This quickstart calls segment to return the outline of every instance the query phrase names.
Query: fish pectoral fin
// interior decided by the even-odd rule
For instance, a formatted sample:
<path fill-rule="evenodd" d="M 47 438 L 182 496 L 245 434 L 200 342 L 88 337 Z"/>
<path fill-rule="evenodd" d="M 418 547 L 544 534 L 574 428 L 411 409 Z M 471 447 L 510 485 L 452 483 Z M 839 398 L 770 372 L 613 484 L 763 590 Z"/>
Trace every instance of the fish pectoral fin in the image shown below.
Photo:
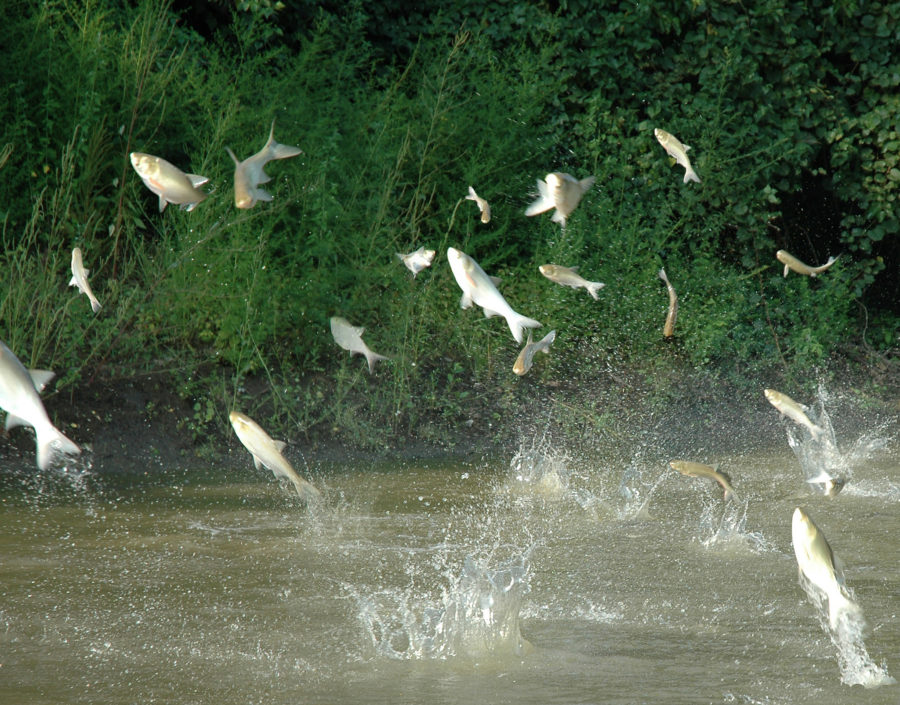
<path fill-rule="evenodd" d="M 8 412 L 5 423 L 5 428 L 7 431 L 15 427 L 20 426 L 26 426 L 30 425 L 26 420 L 16 416 Z"/>
<path fill-rule="evenodd" d="M 273 196 L 265 190 L 258 188 L 253 190 L 253 195 L 255 200 L 268 202 L 273 200 Z"/>

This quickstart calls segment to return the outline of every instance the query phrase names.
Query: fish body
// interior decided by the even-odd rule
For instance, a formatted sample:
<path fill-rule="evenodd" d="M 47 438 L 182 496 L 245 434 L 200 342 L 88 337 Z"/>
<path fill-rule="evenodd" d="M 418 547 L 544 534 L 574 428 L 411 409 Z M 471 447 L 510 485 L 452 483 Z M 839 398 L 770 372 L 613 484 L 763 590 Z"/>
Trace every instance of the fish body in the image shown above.
<path fill-rule="evenodd" d="M 666 285 L 669 298 L 669 306 L 666 319 L 664 325 L 663 333 L 664 337 L 668 338 L 674 336 L 674 328 L 676 320 L 678 307 L 678 298 L 674 288 L 669 281 L 663 267 L 659 271 L 658 276 Z"/>
<path fill-rule="evenodd" d="M 396 253 L 396 255 L 412 273 L 414 278 L 421 271 L 431 265 L 435 254 L 435 250 L 428 250 L 423 247 L 419 247 L 416 251 L 408 254 Z"/>
<path fill-rule="evenodd" d="M 576 289 L 582 287 L 586 289 L 593 299 L 598 300 L 597 292 L 606 285 L 601 282 L 592 282 L 585 279 L 577 273 L 578 266 L 568 267 L 552 264 L 539 265 L 539 272 L 548 279 L 558 284 Z"/>
<path fill-rule="evenodd" d="M 73 275 L 69 282 L 69 286 L 75 286 L 79 291 L 87 296 L 90 302 L 93 312 L 96 313 L 100 310 L 101 305 L 93 293 L 87 279 L 89 270 L 85 269 L 83 263 L 81 248 L 75 247 L 72 253 L 71 268 Z"/>
<path fill-rule="evenodd" d="M 830 268 L 836 262 L 837 257 L 831 256 L 824 265 L 815 267 L 809 266 L 784 250 L 777 250 L 776 257 L 784 266 L 783 276 L 787 277 L 789 271 L 793 271 L 799 274 L 814 277 Z"/>
<path fill-rule="evenodd" d="M 815 485 L 821 485 L 823 494 L 829 497 L 833 497 L 840 493 L 846 483 L 846 479 L 833 477 L 825 470 L 821 470 L 818 476 L 806 480 L 807 483 Z"/>
<path fill-rule="evenodd" d="M 576 207 L 584 194 L 591 188 L 595 181 L 594 175 L 580 180 L 567 173 L 555 172 L 547 174 L 544 181 L 537 180 L 539 196 L 525 211 L 526 216 L 538 215 L 552 208 L 556 210 L 550 220 L 560 223 L 564 229 L 567 218 Z"/>
<path fill-rule="evenodd" d="M 691 164 L 687 152 L 691 147 L 683 144 L 673 135 L 660 128 L 655 128 L 654 133 L 656 138 L 668 154 L 680 165 L 685 168 L 685 172 L 683 182 L 686 183 L 692 181 L 699 183 L 701 181 Z"/>
<path fill-rule="evenodd" d="M 539 322 L 515 312 L 499 291 L 493 281 L 473 258 L 451 246 L 447 252 L 449 264 L 456 280 L 463 292 L 460 308 L 467 309 L 474 304 L 482 307 L 485 317 L 500 316 L 505 318 L 516 342 L 522 343 L 524 329 L 541 327 Z"/>
<path fill-rule="evenodd" d="M 341 317 L 331 317 L 330 322 L 331 332 L 336 343 L 342 348 L 353 354 L 360 354 L 366 357 L 370 374 L 373 373 L 375 363 L 380 360 L 388 360 L 389 358 L 373 352 L 361 338 L 365 328 L 353 326 L 345 319 Z"/>
<path fill-rule="evenodd" d="M 264 167 L 269 161 L 293 157 L 303 153 L 299 148 L 278 143 L 274 139 L 274 121 L 273 119 L 268 140 L 262 149 L 255 154 L 242 161 L 237 158 L 230 148 L 225 148 L 235 164 L 234 183 L 235 206 L 240 209 L 250 209 L 259 201 L 271 201 L 273 196 L 263 189 L 259 188 L 260 184 L 268 183 L 272 179 L 264 172 Z"/>
<path fill-rule="evenodd" d="M 474 201 L 477 205 L 481 213 L 481 222 L 486 223 L 490 222 L 491 216 L 491 210 L 487 201 L 483 198 L 479 197 L 472 186 L 468 186 L 468 194 L 465 199 Z"/>
<path fill-rule="evenodd" d="M 6 427 L 10 428 L 19 425 L 28 425 L 34 428 L 36 437 L 37 465 L 43 471 L 51 464 L 56 451 L 71 455 L 81 454 L 80 448 L 63 434 L 52 424 L 40 399 L 35 383 L 36 378 L 41 387 L 54 376 L 52 372 L 42 371 L 29 372 L 7 346 L 0 340 L 0 407 L 8 413 Z"/>
<path fill-rule="evenodd" d="M 787 395 L 772 389 L 765 389 L 764 392 L 766 398 L 780 413 L 789 418 L 799 425 L 803 426 L 809 430 L 814 439 L 818 440 L 824 433 L 824 429 L 811 421 L 805 411 L 805 407 L 795 401 Z"/>
<path fill-rule="evenodd" d="M 208 195 L 197 188 L 209 181 L 208 177 L 185 173 L 167 161 L 159 157 L 139 152 L 132 152 L 130 158 L 133 167 L 147 187 L 159 197 L 159 212 L 163 211 L 168 203 L 176 204 L 190 212 Z"/>
<path fill-rule="evenodd" d="M 526 345 L 520 352 L 513 366 L 513 372 L 520 376 L 526 374 L 532 366 L 534 355 L 538 352 L 543 352 L 549 355 L 549 347 L 555 340 L 556 331 L 554 330 L 547 334 L 544 338 L 537 342 L 533 342 L 531 330 L 529 330 Z"/>
<path fill-rule="evenodd" d="M 859 607 L 844 594 L 841 580 L 836 569 L 834 555 L 826 538 L 809 516 L 798 506 L 794 511 L 792 519 L 792 542 L 800 573 L 812 584 L 828 597 L 829 622 L 833 630 L 837 628 L 840 614 L 844 611 L 860 612 Z"/>
<path fill-rule="evenodd" d="M 228 417 L 240 441 L 251 454 L 256 468 L 264 466 L 273 472 L 274 476 L 285 478 L 291 481 L 301 498 L 309 502 L 320 498 L 320 493 L 312 484 L 301 478 L 281 453 L 286 443 L 273 440 L 257 423 L 241 412 L 231 411 Z"/>
<path fill-rule="evenodd" d="M 690 461 L 675 460 L 668 463 L 672 468 L 685 476 L 711 479 L 718 483 L 724 490 L 724 499 L 726 502 L 732 500 L 735 496 L 735 492 L 727 475 L 707 465 Z"/>

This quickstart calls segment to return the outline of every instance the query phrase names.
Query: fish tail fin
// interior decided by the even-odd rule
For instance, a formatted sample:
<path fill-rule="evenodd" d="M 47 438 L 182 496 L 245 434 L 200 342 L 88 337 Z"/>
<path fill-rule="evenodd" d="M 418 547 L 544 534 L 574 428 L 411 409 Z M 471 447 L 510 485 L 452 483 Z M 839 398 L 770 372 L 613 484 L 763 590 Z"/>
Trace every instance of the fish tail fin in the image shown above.
<path fill-rule="evenodd" d="M 269 154 L 272 159 L 282 159 L 296 156 L 302 154 L 302 150 L 296 147 L 282 144 L 281 143 L 273 142 L 269 148 Z"/>
<path fill-rule="evenodd" d="M 68 455 L 80 455 L 81 449 L 51 424 L 39 428 L 35 427 L 37 450 L 37 463 L 40 470 L 45 470 L 51 463 L 56 453 L 61 452 Z"/>
<path fill-rule="evenodd" d="M 734 501 L 735 497 L 735 494 L 733 490 L 729 489 L 724 489 L 724 502 Z"/>
<path fill-rule="evenodd" d="M 321 493 L 309 482 L 297 476 L 291 478 L 300 498 L 304 500 L 307 504 L 312 504 L 321 499 Z"/>
<path fill-rule="evenodd" d="M 579 181 L 580 187 L 583 193 L 591 188 L 595 182 L 596 178 L 595 176 L 589 176 Z"/>
<path fill-rule="evenodd" d="M 93 313 L 97 314 L 102 307 L 99 301 L 94 297 L 90 297 L 90 301 Z"/>
<path fill-rule="evenodd" d="M 364 353 L 367 360 L 369 372 L 371 374 L 375 373 L 374 372 L 375 363 L 379 361 L 385 360 L 389 360 L 390 358 L 386 356 L 380 355 L 370 350 Z"/>
<path fill-rule="evenodd" d="M 549 347 L 555 340 L 556 334 L 556 330 L 553 330 L 545 336 L 540 342 L 545 344 L 539 349 L 546 354 L 549 354 Z M 529 337 L 531 336 L 531 332 L 529 330 Z"/>
<path fill-rule="evenodd" d="M 517 343 L 522 343 L 524 329 L 529 328 L 536 328 L 541 326 L 540 322 L 517 313 L 513 312 L 507 319 L 508 325 Z"/>
<path fill-rule="evenodd" d="M 693 181 L 697 183 L 701 183 L 701 180 L 693 168 L 686 168 L 686 169 L 683 181 L 684 183 L 688 183 L 689 181 Z"/>
<path fill-rule="evenodd" d="M 597 292 L 605 286 L 605 284 L 601 282 L 589 282 L 587 288 L 589 293 L 593 299 L 597 300 L 598 296 Z"/>
<path fill-rule="evenodd" d="M 469 185 L 468 190 L 468 194 L 465 198 L 467 199 L 465 200 L 473 200 L 473 201 L 477 200 L 477 195 L 473 187 Z"/>
<path fill-rule="evenodd" d="M 225 149 L 236 165 L 240 164 L 240 162 L 237 158 L 233 151 L 228 147 L 226 145 Z"/>

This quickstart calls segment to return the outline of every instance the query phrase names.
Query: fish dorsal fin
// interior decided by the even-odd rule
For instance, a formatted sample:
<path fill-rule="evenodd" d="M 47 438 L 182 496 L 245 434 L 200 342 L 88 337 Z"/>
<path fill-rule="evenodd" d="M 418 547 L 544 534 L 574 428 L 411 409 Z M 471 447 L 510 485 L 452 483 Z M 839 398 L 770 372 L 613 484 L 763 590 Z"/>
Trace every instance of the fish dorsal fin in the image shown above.
<path fill-rule="evenodd" d="M 689 145 L 683 144 L 683 147 L 686 153 L 688 151 L 692 148 Z"/>
<path fill-rule="evenodd" d="M 194 187 L 197 187 L 206 183 L 209 181 L 209 177 L 187 173 L 186 175 L 191 182 Z"/>
<path fill-rule="evenodd" d="M 36 370 L 28 370 L 31 379 L 37 391 L 41 392 L 51 380 L 55 377 L 54 371 L 34 369 Z"/>
<path fill-rule="evenodd" d="M 577 265 L 575 266 L 569 267 L 568 270 L 572 273 L 577 273 L 579 266 Z"/>
<path fill-rule="evenodd" d="M 279 453 L 283 451 L 283 449 L 287 446 L 286 442 L 277 440 L 273 440 L 273 443 L 275 447 L 278 451 Z"/>
<path fill-rule="evenodd" d="M 493 276 L 488 276 L 489 280 L 495 285 L 493 286 L 499 286 L 499 285 L 502 281 L 503 280 L 499 277 Z"/>

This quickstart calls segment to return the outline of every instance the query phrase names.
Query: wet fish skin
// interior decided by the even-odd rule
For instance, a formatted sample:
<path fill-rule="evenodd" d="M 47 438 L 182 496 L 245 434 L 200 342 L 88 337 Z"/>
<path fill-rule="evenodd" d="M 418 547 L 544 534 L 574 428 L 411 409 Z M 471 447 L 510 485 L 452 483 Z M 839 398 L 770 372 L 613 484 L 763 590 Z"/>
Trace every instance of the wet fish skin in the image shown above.
<path fill-rule="evenodd" d="M 201 202 L 207 198 L 207 194 L 196 188 L 210 181 L 208 177 L 185 173 L 164 159 L 141 152 L 131 152 L 130 159 L 133 167 L 149 190 L 159 197 L 159 212 L 163 211 L 169 203 L 175 204 L 190 212 Z"/>
<path fill-rule="evenodd" d="M 414 278 L 421 271 L 431 265 L 435 254 L 435 250 L 429 250 L 422 247 L 408 254 L 394 253 L 412 273 Z"/>
<path fill-rule="evenodd" d="M 39 468 L 44 471 L 52 462 L 57 451 L 71 456 L 80 454 L 80 448 L 52 425 L 40 398 L 34 381 L 36 377 L 41 387 L 54 376 L 52 372 L 42 371 L 29 372 L 7 346 L 0 340 L 0 407 L 7 412 L 6 428 L 10 428 L 19 425 L 28 425 L 34 428 L 36 439 L 36 460 Z"/>
<path fill-rule="evenodd" d="M 701 180 L 692 166 L 689 158 L 686 152 L 692 148 L 683 144 L 672 134 L 660 128 L 655 128 L 654 133 L 655 137 L 668 154 L 680 165 L 685 168 L 683 183 L 687 183 L 690 181 L 700 183 Z"/>
<path fill-rule="evenodd" d="M 224 147 L 235 163 L 234 186 L 235 206 L 240 209 L 250 209 L 259 201 L 273 201 L 273 196 L 263 189 L 259 188 L 260 184 L 268 183 L 272 179 L 264 172 L 264 167 L 269 161 L 293 157 L 303 153 L 299 148 L 278 143 L 274 139 L 274 129 L 275 121 L 273 120 L 267 142 L 261 150 L 241 162 L 230 148 Z"/>
<path fill-rule="evenodd" d="M 320 493 L 312 484 L 300 477 L 283 455 L 282 451 L 286 444 L 281 441 L 275 441 L 254 421 L 243 413 L 232 410 L 229 415 L 229 419 L 239 440 L 252 455 L 255 467 L 259 469 L 263 466 L 269 469 L 277 477 L 282 477 L 291 481 L 301 498 L 308 502 L 314 501 L 320 498 Z"/>
<path fill-rule="evenodd" d="M 831 256 L 825 264 L 815 267 L 810 266 L 804 263 L 783 249 L 776 252 L 776 257 L 784 266 L 783 276 L 787 278 L 789 271 L 793 271 L 799 274 L 814 277 L 824 272 L 829 268 L 837 261 L 837 257 Z"/>
<path fill-rule="evenodd" d="M 578 266 L 569 267 L 553 264 L 545 264 L 539 266 L 540 273 L 548 279 L 558 284 L 576 289 L 582 287 L 586 289 L 593 299 L 598 300 L 597 292 L 606 285 L 601 282 L 594 282 L 586 280 L 577 273 Z"/>
<path fill-rule="evenodd" d="M 466 196 L 466 200 L 471 200 L 476 203 L 481 213 L 481 222 L 486 224 L 486 223 L 490 222 L 491 216 L 491 210 L 487 200 L 478 196 L 473 187 L 469 185 L 468 190 L 468 195 Z"/>
<path fill-rule="evenodd" d="M 513 372 L 520 376 L 526 374 L 532 367 L 534 355 L 539 351 L 549 355 L 549 347 L 555 341 L 556 332 L 554 329 L 538 342 L 533 342 L 531 329 L 529 330 L 526 344 L 517 357 L 513 367 Z"/>
<path fill-rule="evenodd" d="M 335 316 L 330 319 L 330 329 L 336 343 L 342 348 L 353 354 L 360 354 L 366 357 L 370 374 L 374 373 L 374 366 L 377 361 L 386 360 L 391 358 L 373 352 L 361 338 L 366 328 L 353 326 L 345 318 Z"/>
<path fill-rule="evenodd" d="M 500 316 L 505 318 L 516 342 L 522 343 L 524 329 L 541 327 L 539 322 L 515 312 L 499 291 L 492 280 L 472 257 L 451 246 L 447 252 L 448 261 L 457 283 L 462 291 L 461 308 L 467 309 L 474 304 L 479 306 L 483 309 L 485 317 Z"/>
<path fill-rule="evenodd" d="M 729 501 L 735 498 L 735 493 L 728 476 L 710 466 L 695 462 L 680 460 L 674 460 L 669 462 L 670 467 L 683 475 L 691 477 L 712 479 L 720 485 L 724 491 L 724 501 Z"/>
<path fill-rule="evenodd" d="M 795 401 L 787 395 L 773 389 L 765 389 L 764 394 L 767 399 L 780 413 L 809 430 L 816 441 L 824 435 L 824 429 L 812 422 L 805 412 L 805 407 Z"/>
<path fill-rule="evenodd" d="M 802 508 L 796 506 L 792 518 L 792 542 L 799 571 L 802 575 L 828 598 L 829 622 L 832 629 L 836 629 L 842 612 L 849 611 L 861 615 L 861 609 L 843 593 L 842 586 L 843 581 L 836 570 L 833 552 L 825 536 L 813 521 Z"/>
<path fill-rule="evenodd" d="M 595 181 L 595 176 L 590 176 L 579 180 L 570 174 L 559 172 L 552 172 L 546 176 L 544 181 L 538 179 L 537 184 L 539 195 L 537 199 L 529 205 L 525 212 L 526 216 L 538 215 L 552 208 L 556 210 L 550 220 L 560 223 L 564 229 L 568 217 L 577 206 L 585 193 L 591 188 Z"/>
<path fill-rule="evenodd" d="M 71 268 L 73 275 L 69 282 L 69 286 L 75 286 L 79 292 L 85 294 L 89 299 L 93 312 L 97 313 L 102 306 L 95 296 L 88 282 L 87 277 L 90 271 L 84 268 L 81 248 L 75 247 L 72 252 Z"/>
<path fill-rule="evenodd" d="M 658 276 L 666 285 L 669 298 L 669 306 L 666 319 L 664 325 L 663 333 L 664 337 L 669 338 L 674 335 L 674 328 L 676 320 L 678 307 L 678 298 L 674 288 L 671 284 L 665 272 L 664 267 L 659 270 Z"/>

